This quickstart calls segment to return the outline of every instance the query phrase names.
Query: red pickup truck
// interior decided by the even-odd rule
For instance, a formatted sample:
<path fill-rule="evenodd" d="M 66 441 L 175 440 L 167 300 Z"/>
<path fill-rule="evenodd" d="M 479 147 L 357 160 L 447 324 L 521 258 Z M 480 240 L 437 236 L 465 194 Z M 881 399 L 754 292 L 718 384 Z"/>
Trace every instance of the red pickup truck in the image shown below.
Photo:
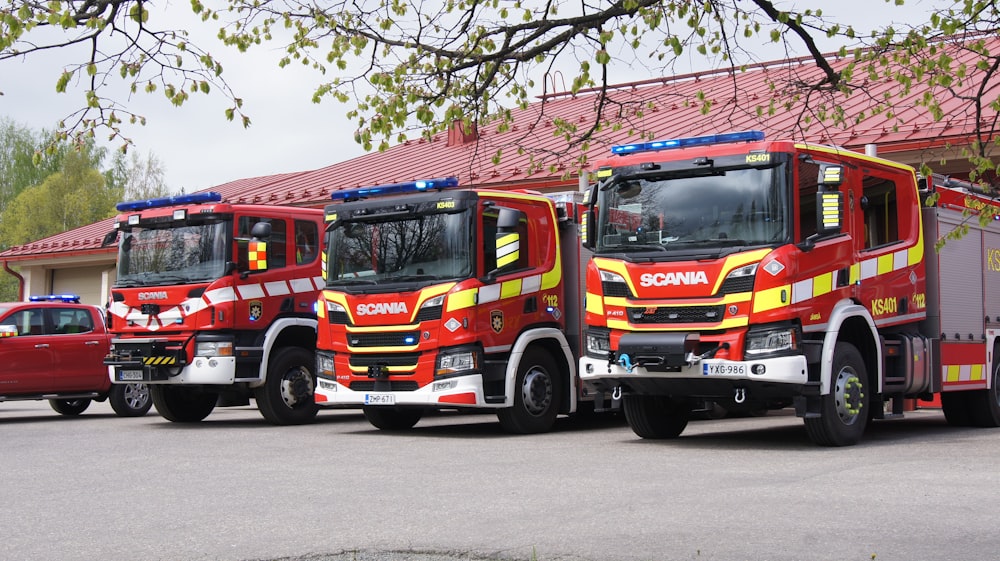
<path fill-rule="evenodd" d="M 148 412 L 152 403 L 148 387 L 143 384 L 112 385 L 103 359 L 110 349 L 110 335 L 106 330 L 103 312 L 99 307 L 79 303 L 79 298 L 72 295 L 51 295 L 42 297 L 32 297 L 30 302 L 0 303 L 0 401 L 27 400 L 48 400 L 52 408 L 60 414 L 75 416 L 86 410 L 93 400 L 100 401 L 108 400 L 118 416 L 141 416 Z"/>

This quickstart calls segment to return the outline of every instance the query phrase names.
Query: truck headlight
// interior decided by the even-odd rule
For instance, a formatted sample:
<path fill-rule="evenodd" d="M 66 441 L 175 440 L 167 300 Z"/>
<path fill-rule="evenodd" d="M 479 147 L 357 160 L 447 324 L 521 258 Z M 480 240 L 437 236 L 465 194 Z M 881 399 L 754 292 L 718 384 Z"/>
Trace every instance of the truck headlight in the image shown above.
<path fill-rule="evenodd" d="M 317 352 L 316 357 L 316 371 L 318 376 L 325 376 L 334 379 L 335 375 L 334 358 L 332 354 Z"/>
<path fill-rule="evenodd" d="M 210 341 L 208 342 L 198 342 L 196 345 L 195 356 L 209 357 L 234 356 L 234 345 L 232 341 Z"/>
<path fill-rule="evenodd" d="M 437 366 L 435 373 L 435 377 L 443 377 L 468 371 L 477 370 L 480 362 L 478 351 L 472 348 L 463 348 L 447 351 L 443 351 L 438 355 Z"/>
<path fill-rule="evenodd" d="M 747 334 L 745 349 L 745 355 L 749 359 L 771 354 L 786 354 L 798 349 L 799 336 L 797 328 L 793 326 L 783 326 L 771 328 L 752 330 Z"/>
<path fill-rule="evenodd" d="M 611 350 L 610 339 L 610 333 L 604 332 L 598 332 L 588 331 L 586 334 L 586 352 L 591 355 L 595 355 L 602 358 L 606 358 Z"/>

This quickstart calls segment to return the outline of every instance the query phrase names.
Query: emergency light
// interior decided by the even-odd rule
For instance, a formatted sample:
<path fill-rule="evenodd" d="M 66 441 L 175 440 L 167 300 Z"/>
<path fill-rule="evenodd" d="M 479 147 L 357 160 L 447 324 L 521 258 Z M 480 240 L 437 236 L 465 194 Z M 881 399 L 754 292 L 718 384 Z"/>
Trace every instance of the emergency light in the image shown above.
<path fill-rule="evenodd" d="M 756 130 L 745 131 L 693 137 L 686 137 L 623 145 L 615 145 L 611 147 L 612 154 L 621 155 L 653 151 L 726 143 L 760 141 L 764 140 L 765 136 L 764 132 Z"/>
<path fill-rule="evenodd" d="M 201 192 L 191 194 L 179 195 L 143 200 L 120 202 L 116 206 L 117 211 L 134 211 L 155 208 L 189 204 L 197 204 L 213 202 L 220 202 L 223 196 L 217 192 Z"/>
<path fill-rule="evenodd" d="M 30 296 L 29 300 L 32 302 L 45 302 L 52 301 L 57 302 L 76 303 L 80 303 L 80 296 L 73 294 L 51 294 L 47 295 L 36 295 Z"/>
<path fill-rule="evenodd" d="M 450 176 L 448 177 L 389 184 L 351 189 L 334 191 L 331 194 L 331 199 L 345 201 L 363 198 L 424 192 L 459 187 L 458 177 Z"/>

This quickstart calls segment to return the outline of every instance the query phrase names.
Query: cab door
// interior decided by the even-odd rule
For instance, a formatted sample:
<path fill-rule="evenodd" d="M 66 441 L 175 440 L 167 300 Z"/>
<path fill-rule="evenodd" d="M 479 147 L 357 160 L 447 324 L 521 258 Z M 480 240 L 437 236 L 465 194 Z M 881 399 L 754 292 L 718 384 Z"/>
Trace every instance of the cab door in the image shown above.
<path fill-rule="evenodd" d="M 50 336 L 45 333 L 45 309 L 37 307 L 27 307 L 13 310 L 0 317 L 0 325 L 12 327 L 16 330 L 12 336 L 0 337 L 0 394 L 6 395 L 35 394 L 53 391 L 52 374 L 55 361 L 55 353 L 50 343 Z"/>
<path fill-rule="evenodd" d="M 108 353 L 110 343 L 104 331 L 94 324 L 93 314 L 90 309 L 81 306 L 52 308 L 48 309 L 50 324 L 54 327 L 50 336 L 50 346 L 58 351 L 54 354 L 53 377 L 54 389 L 58 391 L 100 391 L 110 386 L 110 380 L 102 358 Z"/>

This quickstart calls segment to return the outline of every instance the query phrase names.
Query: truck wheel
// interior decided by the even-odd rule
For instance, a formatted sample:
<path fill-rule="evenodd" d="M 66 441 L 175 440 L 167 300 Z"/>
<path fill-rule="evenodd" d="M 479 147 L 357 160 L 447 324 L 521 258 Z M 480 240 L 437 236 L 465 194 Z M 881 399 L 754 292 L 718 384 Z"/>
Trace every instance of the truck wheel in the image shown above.
<path fill-rule="evenodd" d="M 149 386 L 141 383 L 131 383 L 127 384 L 113 384 L 109 394 L 109 401 L 112 408 L 118 416 L 127 417 L 136 417 L 145 415 L 152 406 L 152 400 L 150 393 Z"/>
<path fill-rule="evenodd" d="M 255 389 L 254 394 L 259 411 L 266 420 L 276 425 L 291 425 L 307 423 L 315 419 L 318 409 L 314 396 L 315 378 L 313 371 L 315 367 L 315 360 L 312 353 L 305 349 L 297 347 L 290 347 L 278 351 L 269 362 L 267 377 L 264 385 Z"/>
<path fill-rule="evenodd" d="M 869 402 L 868 380 L 865 365 L 859 352 L 852 344 L 842 342 L 836 344 L 834 352 L 830 394 L 821 397 L 821 416 L 817 418 L 805 418 L 804 423 L 810 438 L 814 443 L 824 446 L 843 446 L 856 444 L 861 438 L 867 426 Z"/>
<path fill-rule="evenodd" d="M 209 415 L 215 407 L 218 397 L 218 393 L 182 386 L 160 385 L 149 385 L 153 404 L 159 414 L 164 418 L 172 422 L 187 423 L 199 422 Z"/>
<path fill-rule="evenodd" d="M 966 391 L 961 391 L 957 392 L 942 392 L 940 395 L 944 416 L 949 425 L 959 427 L 968 427 L 973 425 L 968 396 Z"/>
<path fill-rule="evenodd" d="M 690 418 L 692 410 L 690 406 L 686 406 L 666 396 L 642 395 L 626 394 L 621 401 L 627 422 L 635 434 L 642 438 L 651 439 L 671 439 L 679 437 L 686 427 Z"/>
<path fill-rule="evenodd" d="M 993 428 L 1000 426 L 1000 386 L 1000 363 L 994 369 L 992 374 L 991 385 L 990 389 L 970 391 L 967 398 L 969 415 L 971 415 L 971 424 L 978 427 Z"/>
<path fill-rule="evenodd" d="M 79 415 L 87 409 L 91 403 L 91 399 L 53 399 L 49 401 L 51 408 L 62 415 L 69 416 L 75 416 Z"/>
<path fill-rule="evenodd" d="M 539 433 L 549 431 L 553 426 L 559 410 L 561 391 L 559 381 L 559 370 L 552 359 L 547 353 L 535 346 L 526 350 L 519 363 L 515 382 L 514 406 L 498 410 L 498 418 L 503 429 L 507 432 L 521 434 Z"/>
<path fill-rule="evenodd" d="M 379 406 L 365 406 L 363 409 L 364 416 L 372 425 L 380 429 L 390 431 L 411 429 L 421 418 L 424 411 L 414 408 L 402 408 Z"/>

